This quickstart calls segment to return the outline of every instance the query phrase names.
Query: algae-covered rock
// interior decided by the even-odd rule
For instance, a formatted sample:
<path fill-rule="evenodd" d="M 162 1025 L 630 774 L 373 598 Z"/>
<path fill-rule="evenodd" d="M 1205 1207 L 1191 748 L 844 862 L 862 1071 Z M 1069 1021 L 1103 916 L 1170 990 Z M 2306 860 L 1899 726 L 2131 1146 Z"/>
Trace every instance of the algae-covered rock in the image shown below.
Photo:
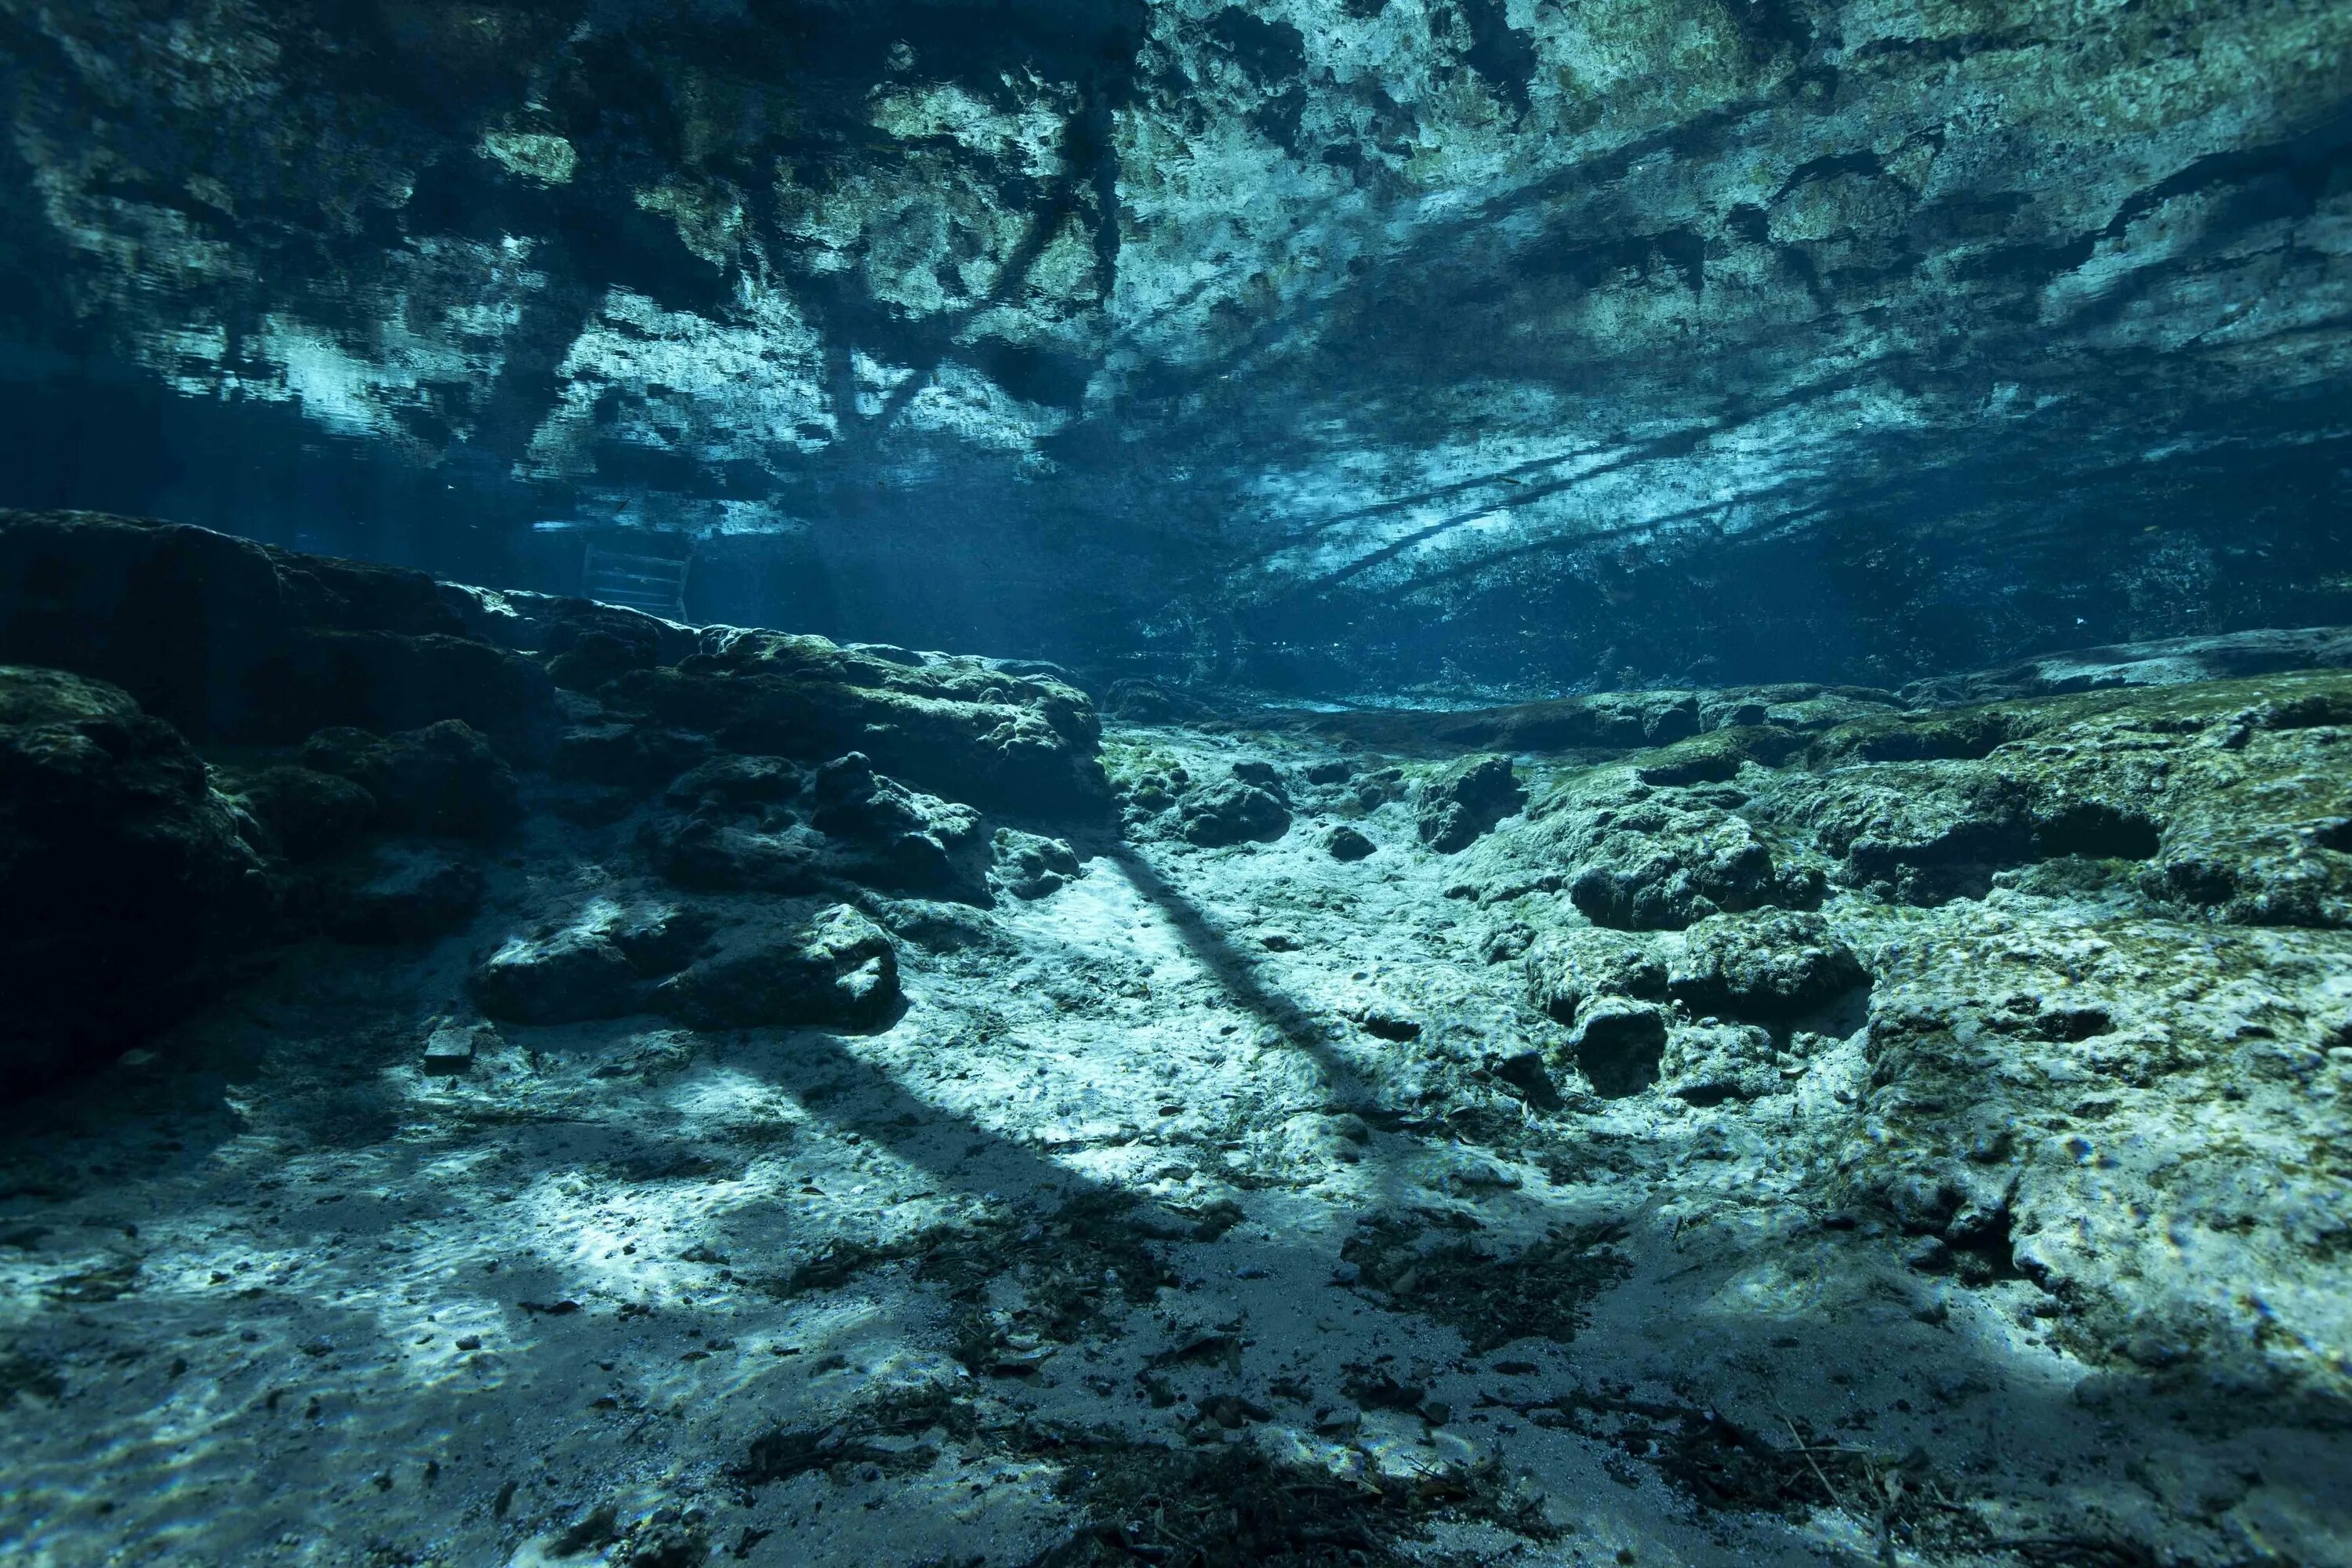
<path fill-rule="evenodd" d="M 18 1089 L 92 1070 L 201 997 L 226 961 L 257 935 L 266 911 L 257 856 L 241 837 L 231 805 L 210 787 L 206 767 L 180 735 L 115 686 L 61 671 L 0 665 L 0 987 L 9 1016 L 0 1037 L 0 1082 Z"/>
<path fill-rule="evenodd" d="M 379 737 L 355 728 L 337 728 L 320 731 L 304 743 L 301 754 L 306 768 L 347 779 L 367 790 L 385 826 L 469 839 L 494 837 L 510 829 L 523 816 L 515 774 L 483 736 L 460 721 L 446 720 L 417 731 Z"/>
<path fill-rule="evenodd" d="M 293 742 L 320 727 L 354 726 L 384 732 L 419 728 L 445 719 L 463 720 L 518 759 L 539 755 L 555 731 L 553 688 L 542 669 L 522 655 L 475 638 L 432 578 L 415 572 L 282 551 L 197 528 L 89 513 L 0 511 L 0 658 L 46 664 L 116 682 L 199 744 L 218 741 Z"/>
<path fill-rule="evenodd" d="M 2338 1281 L 2341 1241 L 2352 1229 L 2336 1146 L 2352 1051 L 2337 1058 L 2344 956 L 2336 931 L 2216 928 L 2209 923 L 2080 914 L 2060 903 L 1951 905 L 1882 951 L 1867 1034 L 1869 1137 L 1854 1139 L 1845 1163 L 1851 1192 L 1906 1231 L 1937 1243 L 1916 1250 L 1915 1264 L 1983 1283 L 2021 1277 L 2055 1300 L 2051 1328 L 2079 1356 L 2106 1365 L 2157 1366 L 2137 1345 L 2168 1344 L 2172 1362 L 2246 1391 L 2298 1387 L 2340 1398 L 2346 1373 L 2329 1352 L 2352 1328 Z"/>
<path fill-rule="evenodd" d="M 1866 982 L 1866 973 L 1850 946 L 1834 935 L 1820 914 L 1773 910 L 1707 918 L 1690 926 L 1675 944 L 1665 980 L 1668 993 L 1696 1014 L 1742 1018 L 1786 1018 L 1821 1007 Z"/>
<path fill-rule="evenodd" d="M 1570 1044 L 1575 1062 L 1597 1094 L 1605 1099 L 1622 1099 L 1643 1091 L 1657 1082 L 1669 1028 L 1666 1014 L 1655 1005 L 1619 996 L 1592 997 L 1580 1011 L 1578 1025 Z"/>
<path fill-rule="evenodd" d="M 1819 902 L 1822 879 L 1811 867 L 1778 864 L 1773 850 L 1749 822 L 1702 791 L 1661 791 L 1613 770 L 1564 790 L 1532 807 L 1512 849 L 1517 858 L 1550 864 L 1567 876 L 1570 900 L 1593 923 L 1625 930 L 1674 930 L 1715 913 L 1775 905 L 1802 908 Z"/>
<path fill-rule="evenodd" d="M 936 656 L 910 664 L 811 637 L 741 632 L 676 666 L 626 673 L 602 689 L 608 704 L 713 737 L 730 750 L 815 761 L 858 750 L 890 775 L 973 805 L 1044 816 L 1092 816 L 1106 809 L 1109 794 L 1097 755 L 1100 725 L 1086 695 L 1050 678 L 1011 676 L 979 659 Z"/>
<path fill-rule="evenodd" d="M 992 846 L 978 812 L 915 790 L 877 773 L 862 754 L 853 753 L 809 772 L 781 757 L 718 757 L 673 781 L 655 815 L 643 826 L 642 841 L 656 870 L 680 888 L 800 893 L 838 881 L 985 903 Z"/>
<path fill-rule="evenodd" d="M 1509 757 L 1489 754 L 1461 759 L 1423 782 L 1416 793 L 1416 827 L 1423 843 L 1440 853 L 1454 853 L 1468 847 L 1504 817 L 1519 809 L 1527 801 Z"/>
<path fill-rule="evenodd" d="M 1084 871 L 1078 858 L 1068 842 L 1007 828 L 998 828 L 992 836 L 993 874 L 999 884 L 1016 898 L 1034 900 L 1047 897 L 1078 878 Z"/>
<path fill-rule="evenodd" d="M 1290 810 L 1279 795 L 1262 785 L 1236 778 L 1207 784 L 1189 792 L 1179 803 L 1179 833 L 1189 842 L 1202 847 L 1223 847 L 1250 841 L 1273 841 L 1286 834 L 1291 823 Z"/>
<path fill-rule="evenodd" d="M 738 921 L 719 933 L 715 952 L 660 984 L 653 992 L 653 1006 L 694 1027 L 708 1029 L 779 1026 L 869 1026 L 884 1020 L 899 998 L 897 955 L 887 935 L 866 917 L 844 905 L 817 910 L 804 923 Z"/>
<path fill-rule="evenodd" d="M 1571 928 L 1544 937 L 1530 949 L 1523 947 L 1529 1002 L 1562 1024 L 1575 1024 L 1582 1003 L 1589 998 L 1613 994 L 1662 1000 L 1666 994 L 1667 971 L 1647 939 L 1612 931 Z"/>
<path fill-rule="evenodd" d="M 346 847 L 378 822 L 379 809 L 374 795 L 349 778 L 307 767 L 278 764 L 238 781 L 236 795 L 267 831 L 278 850 L 295 861 L 311 859 Z"/>
<path fill-rule="evenodd" d="M 473 974 L 472 992 L 486 1015 L 507 1023 L 557 1024 L 621 1016 L 639 1009 L 644 988 L 633 966 L 602 931 L 574 927 L 538 940 L 516 940 L 501 947 Z"/>
<path fill-rule="evenodd" d="M 1769 767 L 1784 761 L 1802 747 L 1802 738 L 1795 731 L 1774 724 L 1751 723 L 1717 729 L 1661 749 L 1645 757 L 1637 766 L 1637 777 L 1646 784 L 1667 786 L 1727 782 L 1737 777 L 1743 764 L 1753 763 Z"/>
<path fill-rule="evenodd" d="M 855 752 L 824 764 L 814 776 L 810 825 L 826 836 L 834 859 L 854 879 L 903 890 L 985 902 L 992 847 L 978 813 L 970 806 L 923 794 L 876 773 L 866 756 Z"/>
<path fill-rule="evenodd" d="M 2106 690 L 1945 713 L 1879 718 L 1822 736 L 1817 760 L 1842 764 L 1819 773 L 1789 769 L 1758 804 L 1756 814 L 1837 858 L 1840 882 L 1906 903 L 1982 897 L 2006 871 L 2059 858 L 2126 863 L 2144 894 L 2238 924 L 2340 925 L 2352 916 L 2352 864 L 2340 822 L 2352 816 L 2352 771 L 2342 760 L 2352 719 L 2352 679 L 2329 672 L 2248 680 Z"/>
<path fill-rule="evenodd" d="M 716 749 L 708 737 L 659 725 L 617 721 L 572 725 L 558 736 L 550 769 L 556 778 L 645 793 L 656 789 L 710 758 Z"/>
<path fill-rule="evenodd" d="M 546 1025 L 625 1016 L 646 1007 L 653 981 L 687 966 L 719 923 L 707 910 L 599 897 L 567 923 L 507 940 L 474 970 L 469 985 L 484 1013 L 503 1022 Z"/>
<path fill-rule="evenodd" d="M 1662 1091 L 1696 1106 L 1710 1106 L 1728 1100 L 1751 1100 L 1780 1089 L 1782 1081 L 1771 1035 L 1755 1025 L 1709 1023 L 1673 1026 L 1660 1061 Z"/>

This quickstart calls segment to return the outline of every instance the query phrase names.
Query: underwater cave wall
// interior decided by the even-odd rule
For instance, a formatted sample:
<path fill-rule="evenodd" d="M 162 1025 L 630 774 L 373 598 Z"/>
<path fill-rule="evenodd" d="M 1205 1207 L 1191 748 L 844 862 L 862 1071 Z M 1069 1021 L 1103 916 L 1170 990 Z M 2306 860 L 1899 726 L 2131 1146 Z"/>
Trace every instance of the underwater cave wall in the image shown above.
<path fill-rule="evenodd" d="M 2343 532 L 2352 260 L 2352 13 L 2294 0 L 2085 6 L 2020 0 L 1624 0 L 1566 9 L 1519 0 L 1125 0 L 1114 5 L 677 0 L 574 5 L 0 3 L 0 404 L 19 443 L 0 501 L 161 512 L 272 542 L 569 592 L 585 539 L 642 537 L 705 560 L 694 615 L 1313 694 L 1520 692 L 1667 679 L 1903 679 L 2084 642 L 2352 619 Z"/>

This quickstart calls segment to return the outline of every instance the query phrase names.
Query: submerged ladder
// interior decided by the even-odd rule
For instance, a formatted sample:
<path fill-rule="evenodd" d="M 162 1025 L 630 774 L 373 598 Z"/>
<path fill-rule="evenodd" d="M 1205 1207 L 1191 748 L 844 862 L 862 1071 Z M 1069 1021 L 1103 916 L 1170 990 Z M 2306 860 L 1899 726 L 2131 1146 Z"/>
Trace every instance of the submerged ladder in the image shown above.
<path fill-rule="evenodd" d="M 598 602 L 635 609 L 676 622 L 685 620 L 683 595 L 690 558 L 676 559 L 624 552 L 588 545 L 582 576 L 583 596 Z"/>

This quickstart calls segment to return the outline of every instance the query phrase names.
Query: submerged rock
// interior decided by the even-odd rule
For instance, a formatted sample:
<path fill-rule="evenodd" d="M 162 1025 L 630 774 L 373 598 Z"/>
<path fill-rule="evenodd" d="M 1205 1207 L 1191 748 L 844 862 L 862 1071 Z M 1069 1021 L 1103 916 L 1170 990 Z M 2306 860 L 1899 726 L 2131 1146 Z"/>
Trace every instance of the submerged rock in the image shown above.
<path fill-rule="evenodd" d="M 820 767 L 814 780 L 811 825 L 826 836 L 837 863 L 854 879 L 908 891 L 985 901 L 992 845 L 973 808 L 918 792 L 876 773 L 865 755 L 854 752 Z"/>
<path fill-rule="evenodd" d="M 1640 1093 L 1658 1080 L 1669 1026 L 1665 1013 L 1654 1005 L 1618 996 L 1599 996 L 1580 1010 L 1578 1025 L 1570 1044 L 1575 1063 L 1599 1095 L 1611 1100 Z"/>
<path fill-rule="evenodd" d="M 645 826 L 642 839 L 656 869 L 679 887 L 717 890 L 810 891 L 832 882 L 856 882 L 892 890 L 986 902 L 992 844 L 976 810 L 920 793 L 877 773 L 865 756 L 853 752 L 810 773 L 780 757 L 717 757 L 676 780 L 665 793 L 663 806 Z"/>
<path fill-rule="evenodd" d="M 1202 847 L 1217 847 L 1250 841 L 1270 842 L 1281 838 L 1289 829 L 1292 816 L 1283 798 L 1265 786 L 1238 777 L 1193 788 L 1178 804 L 1178 831 L 1186 841 Z"/>
<path fill-rule="evenodd" d="M 1729 1100 L 1753 1100 L 1779 1089 L 1783 1085 L 1772 1037 L 1765 1029 L 1752 1025 L 1710 1023 L 1673 1026 L 1660 1061 L 1663 1091 L 1696 1106 L 1709 1106 Z"/>
<path fill-rule="evenodd" d="M 1568 929 L 1542 938 L 1523 952 L 1530 1003 L 1564 1025 L 1575 1024 L 1586 999 L 1618 994 L 1662 1001 L 1666 994 L 1667 971 L 1648 940 L 1608 930 Z"/>
<path fill-rule="evenodd" d="M 257 935 L 267 911 L 258 858 L 243 838 L 230 804 L 210 787 L 206 767 L 173 727 L 148 714 L 121 689 L 61 671 L 0 666 L 0 987 L 9 1016 L 0 1037 L 0 1084 L 17 1089 L 90 1070 L 196 1001 L 217 977 L 218 966 Z"/>
<path fill-rule="evenodd" d="M 1747 914 L 1713 916 L 1691 925 L 1675 946 L 1665 980 L 1668 993 L 1696 1014 L 1742 1018 L 1784 1018 L 1814 1010 L 1864 984 L 1868 976 L 1857 957 L 1818 914 L 1786 910 L 1766 910 Z"/>
<path fill-rule="evenodd" d="M 376 824 L 379 813 L 375 797 L 361 785 L 338 774 L 301 766 L 278 765 L 242 779 L 235 793 L 267 832 L 274 848 L 294 861 L 313 859 L 347 847 Z"/>
<path fill-rule="evenodd" d="M 1416 827 L 1423 843 L 1440 853 L 1453 853 L 1466 847 L 1526 803 L 1526 792 L 1517 784 L 1512 762 L 1506 756 L 1489 754 L 1461 759 L 1423 783 L 1416 795 Z"/>
<path fill-rule="evenodd" d="M 604 922 L 591 921 L 540 937 L 509 940 L 475 971 L 470 983 L 475 999 L 488 1016 L 504 1022 L 550 1025 L 622 1016 L 641 1009 L 645 987 L 637 972 L 612 939 Z"/>
<path fill-rule="evenodd" d="M 1778 905 L 1803 908 L 1818 903 L 1824 885 L 1820 872 L 1805 866 L 1782 867 L 1752 825 L 1704 791 L 1656 790 L 1626 774 L 1612 773 L 1573 787 L 1529 809 L 1528 827 L 1516 832 L 1515 854 L 1574 868 L 1567 888 L 1574 905 L 1596 924 L 1625 930 L 1677 930 L 1715 913 Z"/>
<path fill-rule="evenodd" d="M 1093 817 L 1107 809 L 1109 793 L 1097 756 L 1100 725 L 1086 695 L 1050 678 L 1012 676 L 980 659 L 935 657 L 910 665 L 814 637 L 749 632 L 730 634 L 709 651 L 690 656 L 676 667 L 629 672 L 602 689 L 608 704 L 715 738 L 728 749 L 814 761 L 856 749 L 892 775 L 982 806 L 1047 816 Z"/>
<path fill-rule="evenodd" d="M 709 911 L 663 904 L 597 899 L 568 924 L 507 941 L 475 970 L 469 985 L 486 1015 L 502 1021 L 546 1025 L 618 1017 L 646 1009 L 654 980 L 687 967 L 719 923 Z"/>
<path fill-rule="evenodd" d="M 514 773 L 482 735 L 459 720 L 445 720 L 420 730 L 381 737 L 353 728 L 324 729 L 306 742 L 300 753 L 306 768 L 350 780 L 364 788 L 388 827 L 477 840 L 497 837 L 513 827 L 523 813 Z"/>
<path fill-rule="evenodd" d="M 625 789 L 640 793 L 652 791 L 710 758 L 716 748 L 709 737 L 656 725 L 617 721 L 576 725 L 564 731 L 556 742 L 551 771 L 560 779 Z"/>
<path fill-rule="evenodd" d="M 332 934 L 348 942 L 388 944 L 425 942 L 445 935 L 468 921 L 481 902 L 486 884 L 482 871 L 470 859 L 448 848 L 432 845 L 392 844 L 375 848 L 354 875 L 331 881 L 326 895 L 326 925 Z"/>
<path fill-rule="evenodd" d="M 1018 899 L 1034 900 L 1049 896 L 1082 875 L 1083 868 L 1073 847 L 1065 841 L 1006 828 L 998 828 L 992 837 L 994 876 L 999 884 Z"/>
<path fill-rule="evenodd" d="M 887 936 L 866 916 L 844 905 L 834 905 L 816 911 L 804 924 L 737 922 L 719 931 L 715 951 L 654 988 L 653 1006 L 693 1027 L 705 1029 L 801 1026 L 871 1026 L 885 1020 L 899 998 L 897 956 Z"/>
<path fill-rule="evenodd" d="M 0 658 L 49 665 L 116 682 L 194 742 L 292 742 L 325 726 L 356 726 L 381 732 L 416 729 L 447 718 L 464 721 L 516 757 L 537 756 L 555 733 L 553 685 L 529 658 L 475 638 L 434 580 L 419 573 L 285 552 L 197 528 L 88 513 L 0 511 Z"/>

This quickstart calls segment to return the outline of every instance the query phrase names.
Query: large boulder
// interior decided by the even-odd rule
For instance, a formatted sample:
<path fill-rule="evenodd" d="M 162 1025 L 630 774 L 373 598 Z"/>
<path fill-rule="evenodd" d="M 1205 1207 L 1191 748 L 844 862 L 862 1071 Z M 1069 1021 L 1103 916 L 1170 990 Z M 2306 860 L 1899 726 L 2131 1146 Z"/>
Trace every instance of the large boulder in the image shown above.
<path fill-rule="evenodd" d="M 446 720 L 415 731 L 381 737 L 352 728 L 333 728 L 315 733 L 302 747 L 302 763 L 310 770 L 344 778 L 368 791 L 387 827 L 477 840 L 502 835 L 521 818 L 522 808 L 515 776 L 485 738 L 461 721 Z"/>
<path fill-rule="evenodd" d="M 1866 983 L 1866 971 L 1851 948 L 1832 933 L 1820 914 L 1773 909 L 1743 915 L 1716 915 L 1693 924 L 1684 934 L 1668 970 L 1668 992 L 1696 1014 L 1738 1018 L 1788 1018 L 1822 1007 Z"/>
<path fill-rule="evenodd" d="M 1453 853 L 1466 847 L 1526 803 L 1526 792 L 1517 784 L 1512 762 L 1507 756 L 1486 754 L 1461 759 L 1426 780 L 1416 794 L 1416 826 L 1423 843 L 1441 853 Z"/>
<path fill-rule="evenodd" d="M 717 951 L 658 984 L 653 991 L 653 1006 L 693 1027 L 704 1029 L 802 1026 L 868 1027 L 885 1022 L 899 1000 L 897 955 L 887 935 L 866 917 L 842 904 L 818 910 L 807 922 L 736 923 L 722 931 Z"/>
<path fill-rule="evenodd" d="M 1291 826 L 1292 816 L 1279 786 L 1270 776 L 1255 778 L 1244 775 L 1239 765 L 1233 778 L 1205 784 L 1191 790 L 1178 802 L 1178 831 L 1186 841 L 1203 847 L 1223 847 L 1248 841 L 1272 842 L 1282 837 Z"/>
<path fill-rule="evenodd" d="M 599 897 L 570 921 L 506 940 L 471 975 L 471 988 L 485 1015 L 505 1022 L 544 1025 L 620 1017 L 645 1008 L 654 981 L 682 969 L 700 952 L 718 922 L 707 911 L 654 901 Z"/>
<path fill-rule="evenodd" d="M 717 757 L 674 780 L 642 835 L 655 869 L 682 889 L 793 893 L 845 882 L 982 903 L 990 900 L 991 842 L 977 811 L 919 792 L 876 772 L 862 753 L 850 753 L 810 773 L 782 757 Z"/>
<path fill-rule="evenodd" d="M 1514 831 L 1513 854 L 1567 869 L 1572 903 L 1594 924 L 1625 930 L 1678 930 L 1715 913 L 1775 906 L 1803 908 L 1818 904 L 1823 889 L 1821 873 L 1806 866 L 1783 866 L 1749 822 L 1705 792 L 1660 789 L 1643 784 L 1628 770 L 1606 770 L 1528 808 L 1527 827 Z"/>
<path fill-rule="evenodd" d="M 97 1068 L 200 995 L 223 962 L 259 933 L 268 911 L 259 858 L 242 837 L 234 807 L 210 786 L 206 766 L 180 735 L 115 686 L 56 670 L 0 666 L 0 996 L 5 996 L 6 1026 L 0 1033 L 0 1084 L 18 1089 Z"/>
<path fill-rule="evenodd" d="M 285 552 L 202 529 L 94 513 L 0 511 L 0 659 L 58 668 L 114 682 L 194 742 L 294 742 L 320 727 L 348 724 L 387 732 L 460 718 L 516 757 L 538 756 L 555 733 L 554 686 L 535 661 L 472 635 L 466 617 L 433 579 L 417 573 Z"/>
<path fill-rule="evenodd" d="M 1099 721 L 1085 694 L 1049 677 L 1011 675 L 980 659 L 840 647 L 822 637 L 736 631 L 709 639 L 713 647 L 676 665 L 625 672 L 601 689 L 607 704 L 682 729 L 713 735 L 728 750 L 815 762 L 854 751 L 868 755 L 876 767 L 915 786 L 986 808 L 1047 816 L 1097 816 L 1108 808 L 1108 789 L 1098 762 Z"/>

